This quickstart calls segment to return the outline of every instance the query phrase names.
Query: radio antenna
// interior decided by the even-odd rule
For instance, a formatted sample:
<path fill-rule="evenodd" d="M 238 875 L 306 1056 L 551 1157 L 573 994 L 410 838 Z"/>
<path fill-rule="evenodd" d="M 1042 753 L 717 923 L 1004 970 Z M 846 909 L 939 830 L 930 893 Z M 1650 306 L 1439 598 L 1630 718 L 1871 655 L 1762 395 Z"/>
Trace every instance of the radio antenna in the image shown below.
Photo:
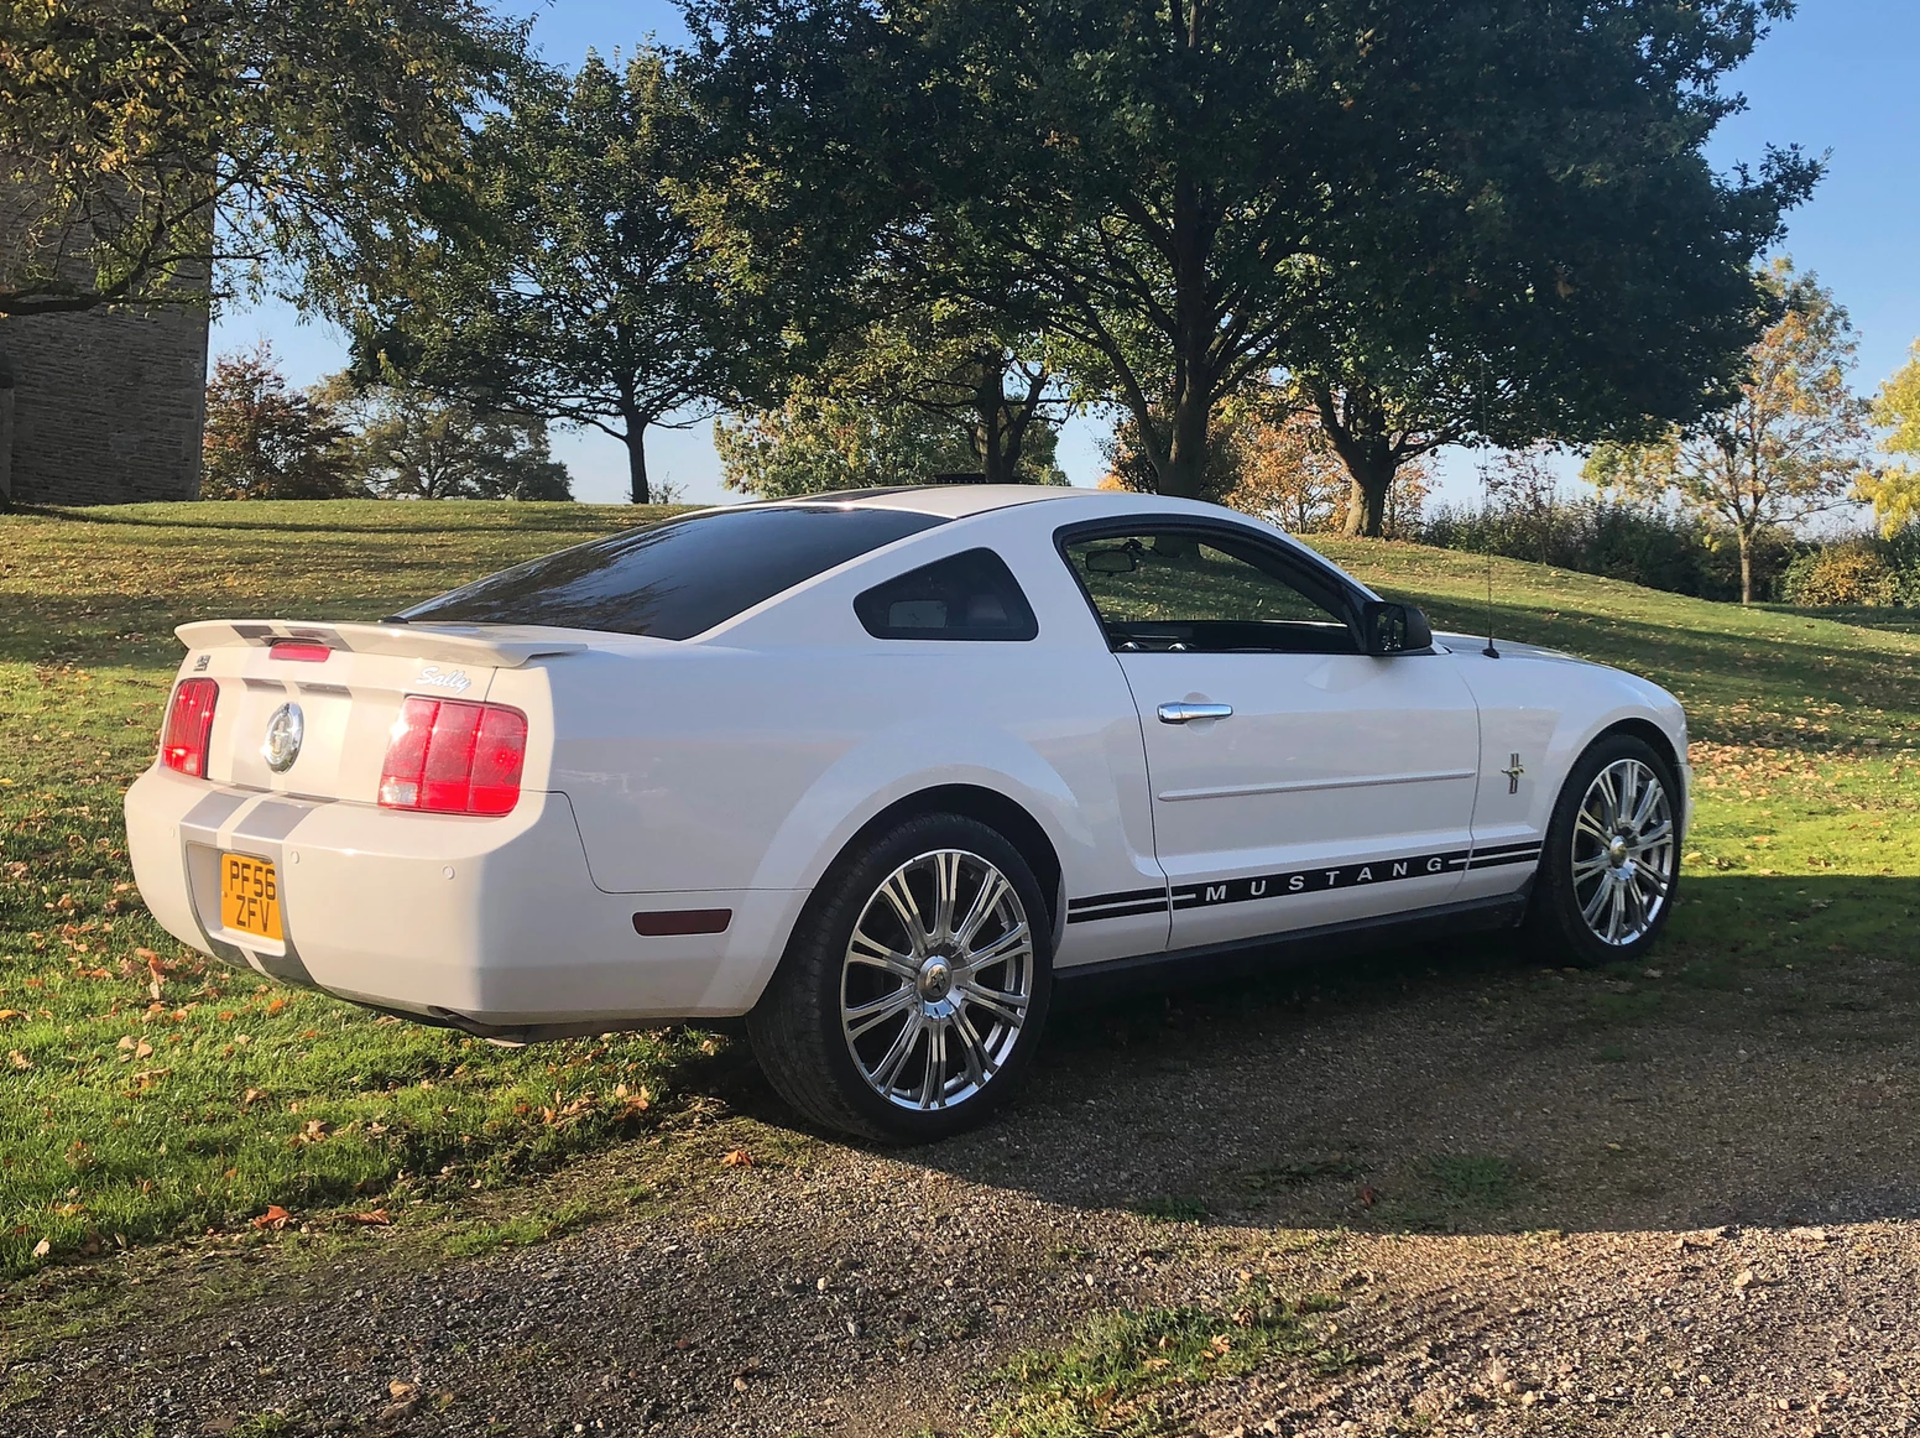
<path fill-rule="evenodd" d="M 1486 550 L 1487 644 L 1481 652 L 1486 658 L 1497 659 L 1501 657 L 1494 639 L 1495 619 L 1493 600 L 1493 588 L 1494 552 L 1490 543 Z M 1479 466 L 1479 476 L 1483 489 L 1483 521 L 1491 518 L 1494 503 L 1495 481 L 1491 463 L 1484 463 Z"/>
<path fill-rule="evenodd" d="M 1495 619 L 1493 600 L 1493 555 L 1490 549 L 1487 553 L 1487 620 L 1488 638 L 1486 647 L 1481 651 L 1485 657 L 1497 659 L 1501 656 L 1495 645 L 1494 635 Z"/>

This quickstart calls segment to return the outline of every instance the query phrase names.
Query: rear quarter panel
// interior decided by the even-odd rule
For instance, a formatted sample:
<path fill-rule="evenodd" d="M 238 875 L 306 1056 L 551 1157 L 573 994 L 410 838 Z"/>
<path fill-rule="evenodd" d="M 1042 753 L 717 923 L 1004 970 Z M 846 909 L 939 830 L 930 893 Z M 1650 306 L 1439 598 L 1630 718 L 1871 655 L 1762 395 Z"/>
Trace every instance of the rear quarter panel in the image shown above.
<path fill-rule="evenodd" d="M 892 803 L 934 786 L 970 783 L 1019 802 L 1044 828 L 1060 861 L 1065 896 L 1158 886 L 1139 722 L 1123 677 L 1042 525 L 1014 509 L 957 521 L 830 572 L 697 640 L 668 646 L 611 644 L 539 666 L 551 693 L 554 734 L 551 786 L 571 799 L 597 887 L 619 893 L 810 889 L 863 825 Z M 942 557 L 981 545 L 996 550 L 1014 571 L 1039 619 L 1039 636 L 1028 642 L 879 641 L 866 634 L 851 606 L 860 591 Z M 1161 915 L 1075 928 L 1065 934 L 1056 962 L 1066 964 L 1164 948 L 1167 918 Z"/>

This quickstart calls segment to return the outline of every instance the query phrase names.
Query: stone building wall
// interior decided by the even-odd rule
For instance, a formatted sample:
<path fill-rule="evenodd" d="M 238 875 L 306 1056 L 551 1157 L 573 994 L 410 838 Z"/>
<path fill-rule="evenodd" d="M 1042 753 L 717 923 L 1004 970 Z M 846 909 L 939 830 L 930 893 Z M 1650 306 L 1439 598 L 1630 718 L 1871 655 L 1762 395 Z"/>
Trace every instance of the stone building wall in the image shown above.
<path fill-rule="evenodd" d="M 84 504 L 193 499 L 199 494 L 210 317 L 200 306 L 0 318 L 0 364 L 13 378 L 11 450 L 5 469 L 13 501 L 22 504 Z"/>
<path fill-rule="evenodd" d="M 11 382 L 10 444 L 4 415 L 0 415 L 0 494 L 20 504 L 87 504 L 199 498 L 210 317 L 204 304 L 0 317 L 0 410 L 8 407 L 3 390 Z M 55 267 L 79 282 L 91 281 L 92 268 L 83 251 L 65 253 L 71 237 L 58 231 L 29 238 L 40 215 L 33 192 L 0 183 L 0 274 L 31 252 L 44 258 L 52 244 L 62 255 Z"/>

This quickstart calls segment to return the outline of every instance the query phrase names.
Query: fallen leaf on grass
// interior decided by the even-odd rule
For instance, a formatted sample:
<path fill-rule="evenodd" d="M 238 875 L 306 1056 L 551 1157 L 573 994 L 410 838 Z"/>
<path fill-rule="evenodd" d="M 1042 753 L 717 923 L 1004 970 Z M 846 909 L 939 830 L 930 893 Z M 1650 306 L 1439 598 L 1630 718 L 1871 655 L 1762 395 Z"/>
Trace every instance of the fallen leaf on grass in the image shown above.
<path fill-rule="evenodd" d="M 9 1053 L 9 1060 L 16 1069 L 27 1070 L 33 1067 L 31 1060 L 20 1051 L 14 1050 Z"/>
<path fill-rule="evenodd" d="M 51 1250 L 50 1240 L 44 1238 L 32 1249 L 32 1257 L 36 1259 L 42 1259 L 48 1256 Z"/>
<path fill-rule="evenodd" d="M 389 1226 L 391 1221 L 387 1212 L 384 1208 L 380 1208 L 348 1215 L 348 1221 L 357 1224 L 372 1226 Z"/>
<path fill-rule="evenodd" d="M 292 1215 L 281 1206 L 270 1204 L 265 1213 L 251 1220 L 251 1226 L 260 1230 L 281 1230 L 292 1221 Z"/>
<path fill-rule="evenodd" d="M 736 1149 L 727 1153 L 720 1161 L 722 1166 L 731 1167 L 752 1167 L 754 1163 L 752 1156 L 744 1149 Z"/>

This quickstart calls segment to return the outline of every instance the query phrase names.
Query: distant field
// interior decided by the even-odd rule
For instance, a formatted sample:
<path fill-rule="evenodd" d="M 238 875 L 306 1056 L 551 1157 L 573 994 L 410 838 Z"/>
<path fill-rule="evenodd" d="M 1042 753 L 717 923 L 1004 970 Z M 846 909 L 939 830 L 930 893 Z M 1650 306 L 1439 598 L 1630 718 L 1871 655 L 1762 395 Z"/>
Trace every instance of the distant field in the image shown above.
<path fill-rule="evenodd" d="M 127 784 L 151 760 L 160 707 L 179 656 L 174 624 L 219 615 L 373 618 L 483 572 L 667 512 L 585 505 L 324 503 L 154 506 L 0 516 L 0 1095 L 0 1275 L 184 1232 L 244 1230 L 276 1204 L 299 1219 L 399 1209 L 408 1198 L 496 1188 L 577 1152 L 641 1132 L 684 1101 L 683 1062 L 722 1041 L 687 1030 L 510 1051 L 364 1013 L 315 994 L 271 989 L 189 954 L 145 916 L 127 870 L 119 802 Z M 1512 561 L 1493 563 L 1497 632 L 1637 669 L 1678 692 L 1691 713 L 1700 807 L 1685 859 L 1688 887 L 1661 963 L 1696 992 L 1734 987 L 1744 972 L 1863 955 L 1911 964 L 1920 848 L 1920 635 L 1800 614 L 1708 603 Z M 1335 541 L 1322 548 L 1381 591 L 1421 602 L 1441 628 L 1485 625 L 1486 561 L 1412 546 Z"/>

